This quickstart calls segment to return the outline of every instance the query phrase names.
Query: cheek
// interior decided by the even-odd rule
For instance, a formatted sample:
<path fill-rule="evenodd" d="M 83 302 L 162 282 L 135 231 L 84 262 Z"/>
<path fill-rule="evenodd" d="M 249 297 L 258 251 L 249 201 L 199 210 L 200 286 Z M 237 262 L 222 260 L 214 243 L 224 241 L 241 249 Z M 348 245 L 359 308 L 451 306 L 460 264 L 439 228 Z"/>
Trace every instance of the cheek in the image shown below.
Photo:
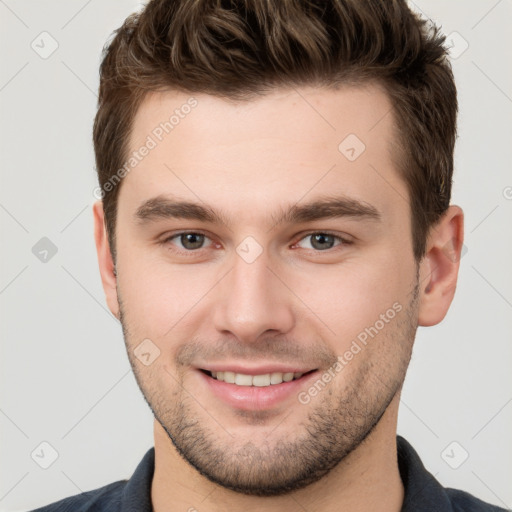
<path fill-rule="evenodd" d="M 319 325 L 323 332 L 326 332 L 327 339 L 332 339 L 333 348 L 339 353 L 347 348 L 356 337 L 377 322 L 381 325 L 380 317 L 394 307 L 404 310 L 410 299 L 408 295 L 410 288 L 413 271 L 407 264 L 402 264 L 394 258 L 386 258 L 382 256 L 378 262 L 368 261 L 363 264 L 359 261 L 339 266 L 336 270 L 332 267 L 318 272 L 313 276 L 303 276 L 296 281 L 304 283 L 295 291 L 307 305 L 329 329 L 327 331 Z"/>
<path fill-rule="evenodd" d="M 157 340 L 165 336 L 172 337 L 186 324 L 186 320 L 193 312 L 194 308 L 215 282 L 214 267 L 179 265 L 171 265 L 161 260 L 157 260 L 143 251 L 138 252 L 133 249 L 129 255 L 123 255 L 119 252 L 119 261 L 120 275 L 119 288 L 124 313 L 132 334 Z"/>

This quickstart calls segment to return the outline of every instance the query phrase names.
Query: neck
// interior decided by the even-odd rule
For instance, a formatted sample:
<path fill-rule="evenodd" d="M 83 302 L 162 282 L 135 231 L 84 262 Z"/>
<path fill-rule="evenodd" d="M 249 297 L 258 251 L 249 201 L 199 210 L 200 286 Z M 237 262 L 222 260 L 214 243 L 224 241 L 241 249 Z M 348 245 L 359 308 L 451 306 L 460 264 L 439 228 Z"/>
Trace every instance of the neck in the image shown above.
<path fill-rule="evenodd" d="M 168 512 L 172 510 L 195 512 L 245 511 L 250 512 L 264 510 L 268 512 L 294 512 L 299 508 L 309 512 L 349 510 L 354 511 L 378 510 L 384 512 L 400 512 L 403 500 L 404 490 L 397 463 L 396 426 L 399 398 L 397 394 L 376 426 L 367 438 L 336 467 L 319 481 L 305 488 L 283 496 L 271 497 L 248 496 L 231 491 L 211 482 L 200 474 L 179 455 L 164 429 L 155 419 L 154 425 L 155 447 L 155 469 L 151 491 L 151 496 L 154 512 Z"/>

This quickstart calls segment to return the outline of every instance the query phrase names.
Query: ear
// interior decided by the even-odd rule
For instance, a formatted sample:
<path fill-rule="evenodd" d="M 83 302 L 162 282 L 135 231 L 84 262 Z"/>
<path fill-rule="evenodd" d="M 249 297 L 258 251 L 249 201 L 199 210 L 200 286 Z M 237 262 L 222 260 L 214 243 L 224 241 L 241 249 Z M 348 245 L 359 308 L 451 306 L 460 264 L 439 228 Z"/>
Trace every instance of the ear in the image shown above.
<path fill-rule="evenodd" d="M 418 322 L 419 326 L 431 326 L 440 323 L 446 315 L 455 293 L 460 260 L 462 254 L 464 233 L 463 220 L 463 212 L 460 207 L 452 205 L 445 212 L 438 223 L 430 229 L 427 241 L 426 253 L 420 264 L 420 301 Z"/>
<path fill-rule="evenodd" d="M 114 264 L 108 241 L 107 231 L 105 226 L 103 204 L 100 199 L 93 204 L 94 228 L 95 240 L 97 252 L 100 273 L 103 287 L 106 297 L 107 304 L 113 315 L 119 319 L 119 306 L 116 287 L 117 283 L 117 278 L 114 271 Z"/>

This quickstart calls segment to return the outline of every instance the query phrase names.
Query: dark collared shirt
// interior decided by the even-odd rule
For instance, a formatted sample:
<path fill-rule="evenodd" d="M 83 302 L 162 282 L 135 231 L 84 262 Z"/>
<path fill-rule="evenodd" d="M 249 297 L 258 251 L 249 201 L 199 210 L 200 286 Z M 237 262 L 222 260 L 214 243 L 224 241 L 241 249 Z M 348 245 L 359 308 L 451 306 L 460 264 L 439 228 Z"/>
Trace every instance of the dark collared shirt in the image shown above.
<path fill-rule="evenodd" d="M 403 437 L 397 435 L 397 445 L 399 469 L 405 492 L 402 512 L 494 512 L 505 511 L 505 509 L 488 504 L 463 491 L 443 487 L 424 467 L 417 453 Z M 154 448 L 151 448 L 144 456 L 130 479 L 118 481 L 97 489 L 67 498 L 38 509 L 32 512 L 152 512 L 151 497 L 151 486 L 154 470 Z"/>

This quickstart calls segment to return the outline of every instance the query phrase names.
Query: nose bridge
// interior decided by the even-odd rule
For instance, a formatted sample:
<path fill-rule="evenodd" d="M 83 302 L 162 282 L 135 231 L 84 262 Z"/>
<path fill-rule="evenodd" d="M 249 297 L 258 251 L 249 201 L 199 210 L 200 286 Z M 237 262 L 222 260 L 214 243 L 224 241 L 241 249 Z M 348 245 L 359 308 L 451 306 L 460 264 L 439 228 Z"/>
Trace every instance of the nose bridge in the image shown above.
<path fill-rule="evenodd" d="M 230 285 L 232 293 L 230 295 L 236 297 L 241 308 L 244 304 L 248 305 L 257 306 L 261 301 L 261 304 L 268 303 L 268 299 L 272 296 L 272 285 L 276 284 L 271 282 L 272 273 L 268 270 L 268 263 L 266 255 L 262 255 L 254 261 L 250 262 L 245 260 L 239 256 L 235 258 L 233 270 L 231 273 L 231 281 Z"/>
<path fill-rule="evenodd" d="M 276 331 L 282 333 L 289 331 L 292 327 L 294 322 L 292 306 L 283 286 L 269 268 L 270 262 L 266 253 L 262 251 L 255 257 L 253 252 L 250 258 L 245 257 L 252 249 L 247 252 L 240 251 L 240 247 L 248 249 L 241 243 L 234 256 L 232 269 L 223 281 L 221 292 L 217 298 L 215 318 L 216 329 L 222 332 L 229 331 L 241 341 L 249 342 L 256 341 L 265 331 Z"/>

